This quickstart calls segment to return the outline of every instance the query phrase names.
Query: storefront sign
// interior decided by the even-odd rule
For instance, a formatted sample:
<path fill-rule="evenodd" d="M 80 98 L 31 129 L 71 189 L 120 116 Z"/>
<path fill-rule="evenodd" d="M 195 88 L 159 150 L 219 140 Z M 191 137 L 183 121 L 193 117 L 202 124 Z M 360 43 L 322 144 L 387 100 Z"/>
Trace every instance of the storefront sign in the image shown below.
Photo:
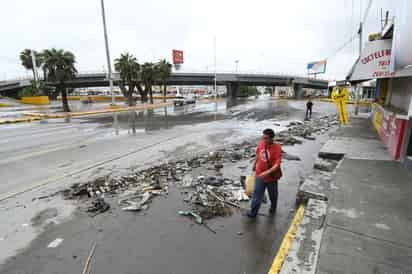
<path fill-rule="evenodd" d="M 184 63 L 183 51 L 179 50 L 174 50 L 176 49 L 172 50 L 173 60 L 173 64 L 178 65 L 180 65 Z"/>
<path fill-rule="evenodd" d="M 390 77 L 394 75 L 394 73 L 391 73 L 389 68 L 390 66 L 391 52 L 392 44 L 391 40 L 376 40 L 368 43 L 363 50 L 360 60 L 356 65 L 350 78 L 350 80 L 365 80 L 377 78 L 385 78 Z"/>
<path fill-rule="evenodd" d="M 373 124 L 383 142 L 387 147 L 390 154 L 394 159 L 399 160 L 403 142 L 403 140 L 406 131 L 407 121 L 406 119 L 400 118 L 393 112 L 385 110 L 384 108 L 377 104 L 374 104 L 373 111 Z"/>

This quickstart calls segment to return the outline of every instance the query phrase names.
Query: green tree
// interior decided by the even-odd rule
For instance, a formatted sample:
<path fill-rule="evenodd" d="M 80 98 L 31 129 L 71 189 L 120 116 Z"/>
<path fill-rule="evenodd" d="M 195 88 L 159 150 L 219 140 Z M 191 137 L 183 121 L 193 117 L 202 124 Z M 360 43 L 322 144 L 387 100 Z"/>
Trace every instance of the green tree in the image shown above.
<path fill-rule="evenodd" d="M 126 53 L 121 54 L 119 58 L 115 59 L 115 70 L 120 73 L 121 83 L 120 87 L 121 87 L 122 92 L 128 103 L 130 107 L 135 104 L 133 97 L 134 92 L 136 87 L 138 88 L 142 102 L 145 97 L 140 87 L 141 71 L 140 72 L 141 67 L 137 60 L 133 55 L 126 52 Z M 124 87 L 127 86 L 127 88 Z"/>
<path fill-rule="evenodd" d="M 67 96 L 67 91 L 64 83 L 74 78 L 77 71 L 75 65 L 76 61 L 75 59 L 75 55 L 69 51 L 66 51 L 62 49 L 58 49 L 52 48 L 43 51 L 42 56 L 44 63 L 44 68 L 47 72 L 47 77 L 48 81 L 56 83 L 56 91 L 61 94 L 62 100 L 63 110 L 66 112 L 70 112 Z"/>
<path fill-rule="evenodd" d="M 163 86 L 163 99 L 165 103 L 166 101 L 167 86 L 166 83 L 167 79 L 170 77 L 172 70 L 172 65 L 165 59 L 161 59 L 156 65 L 156 67 L 157 75 Z"/>
<path fill-rule="evenodd" d="M 150 62 L 147 62 L 142 65 L 142 80 L 144 84 L 145 88 L 145 91 L 149 94 L 150 98 L 150 103 L 153 104 L 153 96 L 152 87 L 155 81 L 156 81 L 158 77 L 158 73 L 154 64 Z"/>
<path fill-rule="evenodd" d="M 20 54 L 20 59 L 21 63 L 27 70 L 31 70 L 33 74 L 33 79 L 35 79 L 35 68 L 40 68 L 40 67 L 42 64 L 42 56 L 38 52 L 34 51 L 34 54 L 36 58 L 36 66 L 33 66 L 32 57 L 31 55 L 32 51 L 31 49 L 24 49 Z"/>

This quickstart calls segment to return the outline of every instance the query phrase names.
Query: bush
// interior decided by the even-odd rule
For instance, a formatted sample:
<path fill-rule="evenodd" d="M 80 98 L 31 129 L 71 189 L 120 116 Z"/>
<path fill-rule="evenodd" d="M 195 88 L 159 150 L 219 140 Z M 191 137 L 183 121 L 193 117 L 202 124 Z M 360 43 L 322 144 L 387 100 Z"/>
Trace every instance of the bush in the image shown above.
<path fill-rule="evenodd" d="M 23 97 L 36 96 L 40 96 L 44 95 L 43 91 L 44 87 L 44 83 L 42 82 L 40 82 L 37 88 L 34 82 L 35 81 L 32 81 L 30 86 L 23 88 L 18 94 L 20 98 Z"/>

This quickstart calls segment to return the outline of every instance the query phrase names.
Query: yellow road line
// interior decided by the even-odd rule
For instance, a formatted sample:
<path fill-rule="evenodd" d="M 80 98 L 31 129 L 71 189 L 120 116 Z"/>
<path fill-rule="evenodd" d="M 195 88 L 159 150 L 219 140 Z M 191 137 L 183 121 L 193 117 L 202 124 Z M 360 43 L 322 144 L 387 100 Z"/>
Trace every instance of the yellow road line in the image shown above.
<path fill-rule="evenodd" d="M 270 269 L 268 273 L 269 274 L 276 274 L 280 272 L 281 268 L 286 257 L 288 253 L 290 247 L 294 239 L 299 225 L 303 217 L 304 213 L 304 206 L 300 205 L 290 226 L 282 241 L 281 245 L 278 251 Z"/>

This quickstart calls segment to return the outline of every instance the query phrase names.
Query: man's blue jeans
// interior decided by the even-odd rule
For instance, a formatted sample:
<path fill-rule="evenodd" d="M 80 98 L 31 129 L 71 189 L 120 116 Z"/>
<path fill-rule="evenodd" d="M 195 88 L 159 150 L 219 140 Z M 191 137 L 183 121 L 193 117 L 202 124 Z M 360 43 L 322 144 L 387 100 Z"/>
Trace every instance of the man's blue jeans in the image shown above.
<path fill-rule="evenodd" d="M 255 217 L 258 213 L 265 191 L 265 189 L 267 189 L 271 203 L 271 208 L 272 210 L 276 210 L 277 205 L 278 193 L 278 183 L 277 181 L 270 183 L 266 183 L 261 180 L 262 179 L 256 178 L 255 181 L 254 191 L 253 193 L 251 209 L 250 216 Z"/>

